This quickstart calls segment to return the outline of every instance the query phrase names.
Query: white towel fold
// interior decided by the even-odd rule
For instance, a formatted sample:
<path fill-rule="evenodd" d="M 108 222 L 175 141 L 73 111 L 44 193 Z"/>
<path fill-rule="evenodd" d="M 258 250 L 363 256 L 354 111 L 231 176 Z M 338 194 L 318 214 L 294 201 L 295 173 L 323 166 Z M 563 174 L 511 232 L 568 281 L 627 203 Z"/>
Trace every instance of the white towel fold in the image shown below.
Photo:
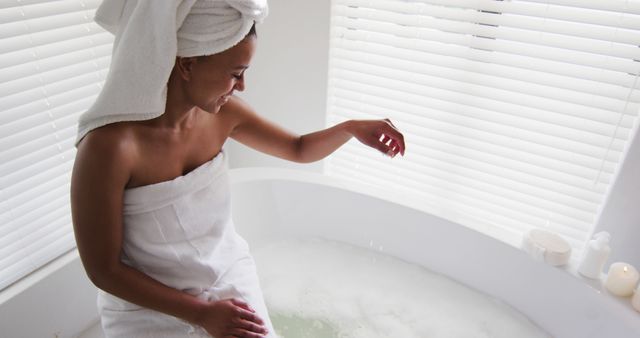
<path fill-rule="evenodd" d="M 125 121 L 137 121 L 155 118 L 163 114 L 165 109 L 168 80 L 177 56 L 194 56 L 215 54 L 232 47 L 242 40 L 255 22 L 261 22 L 268 14 L 267 0 L 176 0 L 172 1 L 144 0 L 105 0 L 96 12 L 95 21 L 115 36 L 111 65 L 103 88 L 92 107 L 80 117 L 76 144 L 91 130 L 110 123 Z"/>

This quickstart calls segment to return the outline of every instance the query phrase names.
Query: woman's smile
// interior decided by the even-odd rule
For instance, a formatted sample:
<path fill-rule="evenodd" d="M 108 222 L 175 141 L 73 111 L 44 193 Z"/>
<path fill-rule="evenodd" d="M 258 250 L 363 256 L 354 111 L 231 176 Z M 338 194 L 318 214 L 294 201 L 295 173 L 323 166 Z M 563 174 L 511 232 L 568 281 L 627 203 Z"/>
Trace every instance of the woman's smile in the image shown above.
<path fill-rule="evenodd" d="M 219 106 L 223 105 L 228 102 L 229 99 L 232 94 L 233 93 L 229 93 L 219 98 L 218 103 Z"/>

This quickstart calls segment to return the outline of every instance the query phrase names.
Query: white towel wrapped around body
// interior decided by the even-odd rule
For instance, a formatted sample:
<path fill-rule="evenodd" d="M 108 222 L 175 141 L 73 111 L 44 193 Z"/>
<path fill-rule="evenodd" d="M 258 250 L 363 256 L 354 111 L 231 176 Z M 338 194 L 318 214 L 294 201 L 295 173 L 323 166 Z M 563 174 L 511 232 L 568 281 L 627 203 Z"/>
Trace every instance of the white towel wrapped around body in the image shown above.
<path fill-rule="evenodd" d="M 225 155 L 222 151 L 215 158 L 183 176 L 168 181 L 125 190 L 123 225 L 124 232 L 122 262 L 166 285 L 210 301 L 234 298 L 247 302 L 264 321 L 270 338 L 276 337 L 265 306 L 254 262 L 246 242 L 237 234 L 231 216 L 231 206 L 228 173 Z M 98 305 L 105 338 L 149 338 L 208 337 L 204 330 L 174 317 L 136 305 L 104 292 L 99 292 Z"/>
<path fill-rule="evenodd" d="M 156 118 L 164 113 L 166 103 L 167 83 L 177 56 L 195 56 L 216 54 L 234 46 L 246 36 L 254 22 L 261 22 L 268 13 L 267 0 L 105 0 L 97 10 L 95 19 L 97 23 L 115 35 L 111 64 L 103 89 L 92 106 L 79 118 L 76 146 L 90 130 L 115 122 L 144 120 Z"/>

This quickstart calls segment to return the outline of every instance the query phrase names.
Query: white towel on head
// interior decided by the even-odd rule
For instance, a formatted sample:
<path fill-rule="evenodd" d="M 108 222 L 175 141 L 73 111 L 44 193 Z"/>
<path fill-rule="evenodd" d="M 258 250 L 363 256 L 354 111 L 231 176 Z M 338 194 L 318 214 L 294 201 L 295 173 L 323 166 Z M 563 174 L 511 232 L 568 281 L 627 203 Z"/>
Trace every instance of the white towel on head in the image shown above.
<path fill-rule="evenodd" d="M 215 54 L 234 46 L 246 36 L 254 22 L 261 22 L 268 14 L 267 0 L 176 0 L 172 1 L 144 0 L 104 0 L 96 13 L 95 21 L 107 30 L 115 35 L 111 64 L 103 89 L 92 106 L 80 116 L 76 144 L 90 131 L 104 125 L 117 122 L 146 120 L 158 117 L 164 113 L 167 93 L 167 84 L 176 56 L 194 56 Z"/>
<path fill-rule="evenodd" d="M 268 12 L 260 7 L 256 7 L 254 1 L 236 1 L 232 2 L 220 1 L 200 1 L 194 4 L 177 33 L 178 40 L 177 44 L 178 48 L 177 55 L 184 57 L 207 55 L 218 53 L 232 47 L 245 37 L 256 19 L 262 19 Z M 243 20 L 242 15 L 254 19 L 250 20 Z"/>

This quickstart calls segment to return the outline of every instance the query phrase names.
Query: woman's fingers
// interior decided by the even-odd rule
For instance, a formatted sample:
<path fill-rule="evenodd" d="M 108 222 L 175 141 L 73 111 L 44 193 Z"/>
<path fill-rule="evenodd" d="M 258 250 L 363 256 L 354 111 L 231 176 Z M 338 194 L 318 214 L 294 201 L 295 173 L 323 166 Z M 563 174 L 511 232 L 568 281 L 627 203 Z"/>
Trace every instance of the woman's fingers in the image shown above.
<path fill-rule="evenodd" d="M 405 149 L 405 145 L 404 138 L 403 134 L 399 131 L 397 129 L 390 120 L 386 119 L 386 120 L 390 126 L 389 130 L 385 131 L 389 133 L 387 136 L 391 138 L 395 143 L 396 146 L 399 147 L 399 152 L 404 156 Z"/>
<path fill-rule="evenodd" d="M 251 322 L 255 323 L 259 325 L 263 325 L 264 323 L 262 319 L 253 313 L 248 311 L 248 310 L 240 308 L 238 308 L 236 314 L 238 318 Z"/>
<path fill-rule="evenodd" d="M 245 330 L 251 332 L 265 334 L 269 331 L 263 326 L 243 319 L 238 319 L 233 321 L 233 325 L 234 324 L 236 328 Z"/>
<path fill-rule="evenodd" d="M 227 334 L 222 337 L 227 338 L 262 338 L 266 335 L 254 333 L 241 330 L 234 330 L 236 329 L 232 330 Z"/>
<path fill-rule="evenodd" d="M 241 300 L 232 298 L 219 301 L 211 302 L 211 315 L 205 316 L 205 321 L 201 324 L 207 331 L 211 335 L 217 337 L 264 337 L 268 334 L 268 330 L 265 326 L 264 322 L 247 303 Z"/>
<path fill-rule="evenodd" d="M 234 318 L 232 322 L 232 328 L 229 332 L 232 336 L 237 337 L 263 337 L 268 334 L 268 330 L 263 326 L 263 322 L 260 318 L 253 314 L 246 311 L 247 310 L 241 310 L 244 311 L 240 316 Z"/>
<path fill-rule="evenodd" d="M 232 298 L 231 300 L 232 304 L 233 304 L 240 307 L 252 312 L 255 313 L 255 310 L 250 307 L 247 303 L 237 299 Z"/>
<path fill-rule="evenodd" d="M 392 136 L 387 134 L 383 134 L 380 138 L 380 143 L 382 146 L 377 148 L 382 152 L 392 157 L 400 153 L 404 156 L 404 140 L 402 134 L 398 132 L 397 134 Z"/>
<path fill-rule="evenodd" d="M 234 329 L 229 332 L 229 335 L 228 335 L 224 337 L 241 338 L 262 338 L 266 336 L 263 334 L 251 332 L 245 330 L 239 329 Z"/>
<path fill-rule="evenodd" d="M 382 136 L 372 142 L 367 142 L 365 143 L 369 145 L 374 148 L 375 148 L 381 152 L 381 153 L 389 155 L 389 148 L 387 144 L 385 142 L 385 135 Z"/>
<path fill-rule="evenodd" d="M 263 325 L 264 323 L 262 319 L 253 313 L 247 311 L 243 309 L 238 312 L 238 316 L 237 317 L 243 320 L 255 323 L 259 325 Z"/>
<path fill-rule="evenodd" d="M 405 143 L 403 134 L 397 129 L 389 119 L 385 119 L 381 120 L 353 120 L 354 122 L 352 130 L 352 135 L 356 137 L 359 141 L 391 157 L 393 157 L 399 153 L 403 155 L 405 154 Z"/>
<path fill-rule="evenodd" d="M 404 139 L 403 135 L 388 118 L 383 120 L 385 122 L 381 131 L 382 133 L 379 139 L 387 148 L 380 151 L 392 157 L 400 153 L 404 156 L 405 148 Z"/>
<path fill-rule="evenodd" d="M 229 337 L 243 337 L 254 338 L 263 337 L 269 332 L 264 325 L 264 321 L 254 313 L 255 311 L 246 303 L 238 300 L 232 299 L 232 303 L 236 305 L 235 314 L 231 322 L 230 329 L 228 333 Z"/>
<path fill-rule="evenodd" d="M 247 329 L 256 329 L 255 333 L 256 332 L 262 332 L 267 330 L 264 327 L 264 322 L 259 316 L 255 314 L 256 311 L 250 307 L 247 303 L 240 300 L 235 299 L 231 299 L 232 304 L 236 305 L 236 315 L 233 321 L 237 326 Z"/>
<path fill-rule="evenodd" d="M 391 138 L 383 134 L 377 141 L 371 143 L 370 145 L 378 150 L 382 153 L 391 157 L 396 155 L 400 149 L 397 142 Z"/>
<path fill-rule="evenodd" d="M 390 119 L 386 118 L 384 120 L 390 124 L 393 128 L 397 130 L 397 128 Z"/>

